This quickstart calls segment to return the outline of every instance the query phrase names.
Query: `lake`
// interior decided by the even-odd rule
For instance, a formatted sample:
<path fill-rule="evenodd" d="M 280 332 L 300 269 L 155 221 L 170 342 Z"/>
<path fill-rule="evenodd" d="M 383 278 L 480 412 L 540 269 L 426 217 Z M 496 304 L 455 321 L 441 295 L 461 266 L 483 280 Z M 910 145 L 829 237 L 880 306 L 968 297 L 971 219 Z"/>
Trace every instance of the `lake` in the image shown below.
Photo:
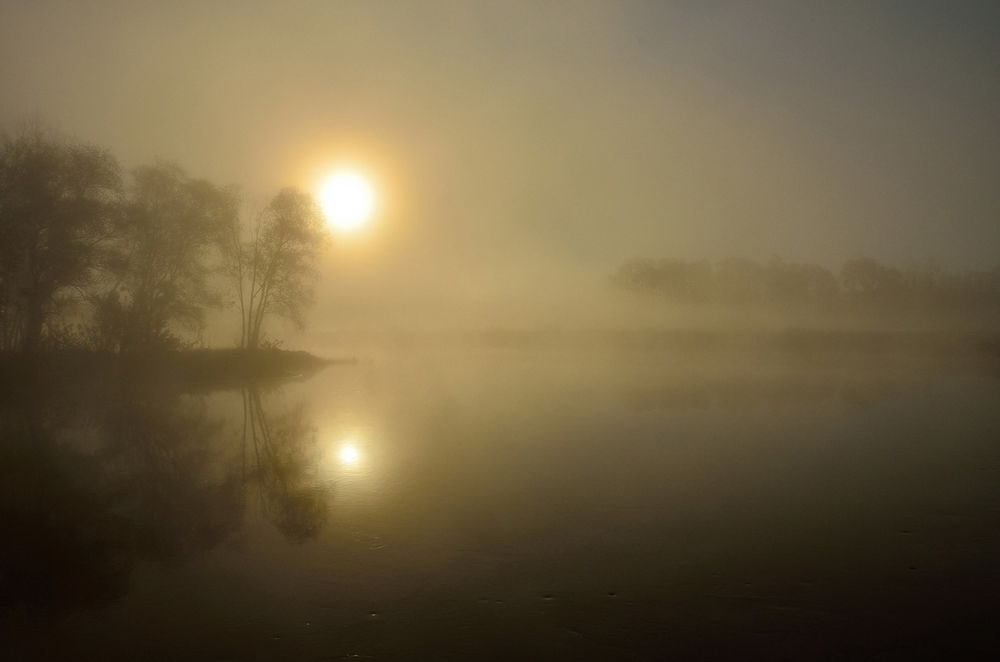
<path fill-rule="evenodd" d="M 858 352 L 830 355 L 746 352 L 580 351 L 571 348 L 383 350 L 284 384 L 180 395 L 142 384 L 52 385 L 41 395 L 10 395 L 0 414 L 0 516 L 5 530 L 0 548 L 0 629 L 5 659 L 205 659 L 214 660 L 829 659 L 987 657 L 1000 650 L 991 612 L 1000 597 L 1000 374 L 995 359 Z"/>

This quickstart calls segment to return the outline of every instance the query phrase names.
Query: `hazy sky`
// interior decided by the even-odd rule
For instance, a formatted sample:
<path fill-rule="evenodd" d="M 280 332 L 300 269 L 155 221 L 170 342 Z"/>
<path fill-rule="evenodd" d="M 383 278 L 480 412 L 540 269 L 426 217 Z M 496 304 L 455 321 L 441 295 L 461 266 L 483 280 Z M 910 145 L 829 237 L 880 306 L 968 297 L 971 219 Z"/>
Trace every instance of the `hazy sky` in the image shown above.
<path fill-rule="evenodd" d="M 1000 263 L 1000 38 L 1000 3 L 993 1 L 742 1 L 554 2 L 482 1 L 66 2 L 0 0 L 0 126 L 37 114 L 69 134 L 110 148 L 129 166 L 162 156 L 218 183 L 237 183 L 258 202 L 286 183 L 310 188 L 328 166 L 349 160 L 372 173 L 386 197 L 378 226 L 367 238 L 338 240 L 330 258 L 341 280 L 361 290 L 394 288 L 403 296 L 432 292 L 488 291 L 515 296 L 529 283 L 599 278 L 625 258 L 642 255 L 717 258 L 736 253 L 764 260 L 773 253 L 837 266 L 847 257 L 866 255 L 892 262 L 933 259 L 947 266 L 986 266 Z"/>

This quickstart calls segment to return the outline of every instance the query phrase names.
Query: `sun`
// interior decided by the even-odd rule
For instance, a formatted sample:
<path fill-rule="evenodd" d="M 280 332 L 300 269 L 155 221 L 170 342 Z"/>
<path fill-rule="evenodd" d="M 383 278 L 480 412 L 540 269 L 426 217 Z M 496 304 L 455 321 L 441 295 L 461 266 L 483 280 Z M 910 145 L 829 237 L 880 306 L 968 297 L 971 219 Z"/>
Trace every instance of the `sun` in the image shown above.
<path fill-rule="evenodd" d="M 318 201 L 328 224 L 335 230 L 344 231 L 351 231 L 362 227 L 370 221 L 376 205 L 375 189 L 370 180 L 360 173 L 350 170 L 339 170 L 328 175 L 321 185 L 318 192 Z"/>

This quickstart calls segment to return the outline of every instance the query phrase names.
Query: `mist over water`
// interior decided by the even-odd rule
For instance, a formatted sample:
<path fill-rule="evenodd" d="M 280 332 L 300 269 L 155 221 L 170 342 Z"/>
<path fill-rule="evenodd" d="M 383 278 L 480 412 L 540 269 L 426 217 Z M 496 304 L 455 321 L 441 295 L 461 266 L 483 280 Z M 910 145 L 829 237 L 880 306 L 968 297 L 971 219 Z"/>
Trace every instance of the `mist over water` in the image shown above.
<path fill-rule="evenodd" d="M 18 654 L 93 659 L 122 656 L 269 658 L 347 656 L 509 659 L 525 652 L 576 659 L 651 658 L 663 651 L 712 657 L 757 651 L 789 656 L 941 653 L 987 649 L 996 643 L 981 630 L 996 586 L 991 568 L 1000 547 L 997 531 L 997 371 L 979 362 L 849 353 L 825 357 L 717 351 L 494 349 L 453 347 L 392 350 L 282 385 L 181 395 L 138 384 L 108 397 L 53 384 L 40 409 L 3 408 L 5 519 L 18 545 L 5 547 L 4 638 Z"/>
<path fill-rule="evenodd" d="M 0 660 L 647 660 L 1000 659 L 993 615 L 1000 593 L 1000 196 L 995 179 L 1000 167 L 1000 4 L 922 0 L 869 2 L 577 0 L 557 3 L 442 0 L 193 2 L 0 0 Z"/>

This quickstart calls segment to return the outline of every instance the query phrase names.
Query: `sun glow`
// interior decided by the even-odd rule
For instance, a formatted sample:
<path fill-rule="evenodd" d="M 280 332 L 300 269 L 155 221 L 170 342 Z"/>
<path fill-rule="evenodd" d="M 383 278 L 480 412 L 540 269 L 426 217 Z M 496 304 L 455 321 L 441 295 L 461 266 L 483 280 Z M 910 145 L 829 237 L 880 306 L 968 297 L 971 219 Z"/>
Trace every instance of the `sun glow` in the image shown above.
<path fill-rule="evenodd" d="M 320 187 L 317 197 L 327 222 L 333 229 L 341 231 L 353 231 L 365 225 L 370 221 L 376 205 L 375 189 L 368 178 L 352 170 L 338 170 L 327 177 Z"/>
<path fill-rule="evenodd" d="M 346 466 L 355 466 L 361 461 L 361 453 L 355 444 L 349 441 L 341 445 L 337 453 L 337 456 L 340 463 Z"/>

